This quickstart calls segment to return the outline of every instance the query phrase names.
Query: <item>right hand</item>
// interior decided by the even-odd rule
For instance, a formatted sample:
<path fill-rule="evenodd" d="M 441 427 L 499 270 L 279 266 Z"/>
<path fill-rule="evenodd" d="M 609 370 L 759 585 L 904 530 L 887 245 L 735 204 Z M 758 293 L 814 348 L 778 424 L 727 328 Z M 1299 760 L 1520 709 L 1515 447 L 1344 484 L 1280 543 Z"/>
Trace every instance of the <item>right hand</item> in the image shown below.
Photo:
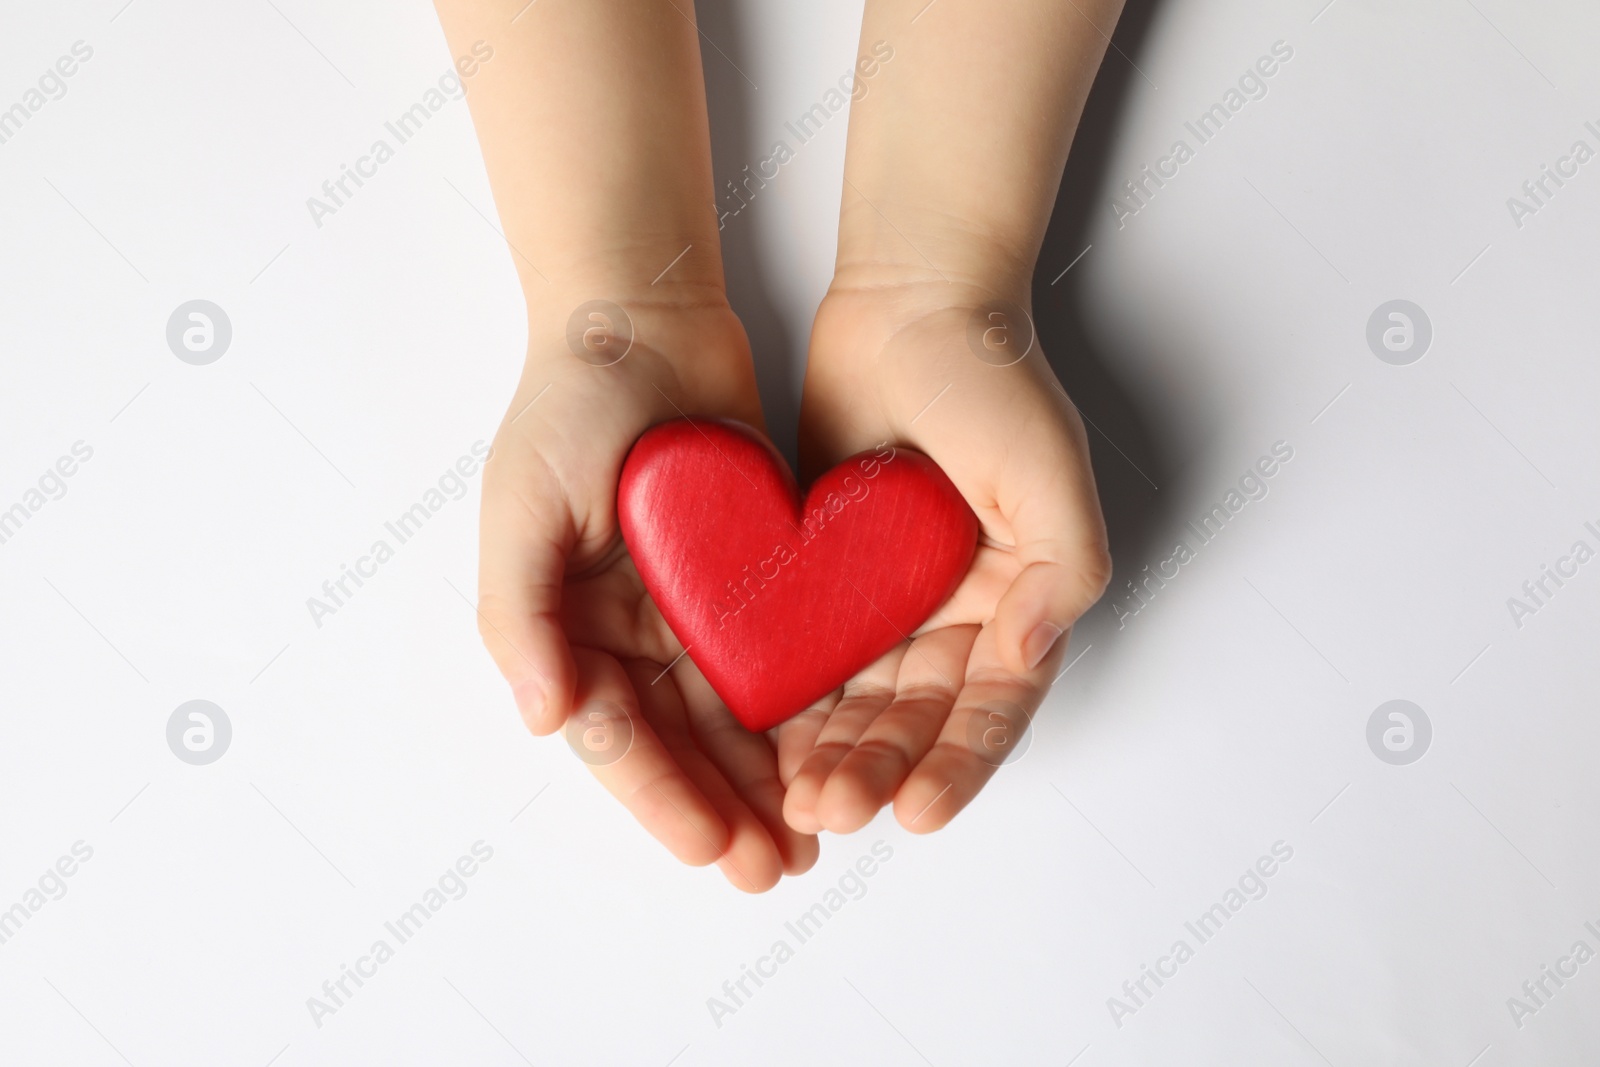
<path fill-rule="evenodd" d="M 554 733 L 575 716 L 579 741 L 590 724 L 615 731 L 616 708 L 632 722 L 632 744 L 620 758 L 596 754 L 590 770 L 677 859 L 696 866 L 716 862 L 735 887 L 757 893 L 810 868 L 818 854 L 817 838 L 791 829 L 782 816 L 784 794 L 771 741 L 740 726 L 688 657 L 646 592 L 620 537 L 615 502 L 621 467 L 634 441 L 652 425 L 683 415 L 723 416 L 763 426 L 746 335 L 721 292 L 650 292 L 615 297 L 632 319 L 634 342 L 623 358 L 602 367 L 625 342 L 594 331 L 584 358 L 569 349 L 561 301 L 540 301 L 550 312 L 530 311 L 529 352 L 521 379 L 495 440 L 482 491 L 478 617 L 482 639 L 513 692 L 525 724 L 536 736 Z"/>

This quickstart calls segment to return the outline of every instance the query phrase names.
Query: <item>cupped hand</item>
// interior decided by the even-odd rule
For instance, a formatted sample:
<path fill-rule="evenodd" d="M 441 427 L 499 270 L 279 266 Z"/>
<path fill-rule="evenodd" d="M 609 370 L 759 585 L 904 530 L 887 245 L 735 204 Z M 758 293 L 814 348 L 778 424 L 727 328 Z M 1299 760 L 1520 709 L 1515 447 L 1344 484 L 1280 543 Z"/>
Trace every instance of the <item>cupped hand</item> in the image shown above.
<path fill-rule="evenodd" d="M 763 425 L 744 331 L 719 294 L 667 300 L 652 293 L 617 300 L 632 325 L 604 309 L 569 341 L 565 313 L 531 314 L 529 352 L 522 377 L 495 439 L 482 490 L 478 613 L 480 632 L 532 733 L 546 735 L 566 727 L 576 749 L 603 785 L 677 858 L 694 866 L 716 862 L 733 885 L 751 892 L 769 889 L 784 874 L 806 871 L 817 859 L 817 838 L 785 824 L 773 742 L 740 727 L 688 658 L 646 592 L 620 538 L 615 508 L 618 477 L 630 446 L 651 425 L 685 414 L 723 416 Z"/>
<path fill-rule="evenodd" d="M 1099 598 L 1110 578 L 1110 560 L 1082 422 L 1041 353 L 1025 312 L 996 310 L 991 294 L 977 287 L 937 281 L 832 289 L 819 309 L 813 332 L 801 417 L 801 459 L 808 478 L 855 452 L 887 442 L 921 450 L 941 466 L 978 516 L 983 534 L 972 566 L 951 599 L 914 634 L 827 698 L 777 729 L 780 776 L 786 787 L 783 816 L 797 832 L 853 832 L 891 803 L 899 824 L 916 833 L 942 828 L 974 798 L 1016 744 L 1059 670 L 1073 623 Z"/>

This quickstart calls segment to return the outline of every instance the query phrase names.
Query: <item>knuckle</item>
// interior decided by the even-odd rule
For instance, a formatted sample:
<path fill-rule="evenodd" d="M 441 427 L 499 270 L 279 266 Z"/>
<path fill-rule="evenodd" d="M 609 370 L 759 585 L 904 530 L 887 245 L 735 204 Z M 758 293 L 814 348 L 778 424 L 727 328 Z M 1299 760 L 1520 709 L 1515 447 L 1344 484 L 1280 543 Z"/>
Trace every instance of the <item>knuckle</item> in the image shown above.
<path fill-rule="evenodd" d="M 900 686 L 894 694 L 894 703 L 898 705 L 942 702 L 948 705 L 959 686 L 959 681 L 942 682 L 926 680 L 911 682 Z"/>
<path fill-rule="evenodd" d="M 1109 586 L 1113 571 L 1113 561 L 1105 544 L 1098 544 L 1084 553 L 1080 566 L 1081 579 L 1091 603 L 1098 600 Z"/>
<path fill-rule="evenodd" d="M 480 593 L 479 602 L 476 606 L 475 611 L 477 629 L 481 639 L 492 652 L 507 645 L 509 641 L 506 632 L 512 623 L 513 617 L 509 609 L 491 594 Z"/>
<path fill-rule="evenodd" d="M 889 740 L 880 738 L 862 739 L 855 747 L 856 752 L 882 760 L 900 776 L 908 774 L 912 768 L 912 761 L 904 747 Z"/>
<path fill-rule="evenodd" d="M 842 688 L 841 700 L 858 701 L 886 702 L 894 698 L 895 692 L 893 685 L 885 685 L 879 682 L 856 678 L 846 682 Z"/>

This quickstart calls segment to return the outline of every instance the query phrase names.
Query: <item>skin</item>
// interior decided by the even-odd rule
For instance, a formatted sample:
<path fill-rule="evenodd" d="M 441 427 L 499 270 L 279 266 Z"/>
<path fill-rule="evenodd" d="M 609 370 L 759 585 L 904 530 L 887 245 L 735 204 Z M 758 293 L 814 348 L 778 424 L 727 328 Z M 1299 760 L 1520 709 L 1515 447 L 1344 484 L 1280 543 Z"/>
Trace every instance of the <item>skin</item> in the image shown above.
<path fill-rule="evenodd" d="M 995 768 L 966 744 L 970 719 L 998 701 L 1031 716 L 1059 667 L 1072 624 L 1103 592 L 1110 569 L 1082 425 L 1037 348 L 1005 368 L 976 358 L 966 340 L 972 311 L 997 297 L 1027 309 L 1031 274 L 1079 112 L 1119 6 L 1116 0 L 970 2 L 867 0 L 861 54 L 883 39 L 897 51 L 852 108 L 836 275 L 815 320 L 800 426 L 804 477 L 885 440 L 916 447 L 939 462 L 982 520 L 984 543 L 959 591 L 922 629 L 831 697 L 765 736 L 748 733 L 728 713 L 660 617 L 620 541 L 614 505 L 620 467 L 632 442 L 649 426 L 685 414 L 728 416 L 763 427 L 747 339 L 725 296 L 698 41 L 690 0 L 592 0 L 524 6 L 524 0 L 436 0 L 453 55 L 486 40 L 495 53 L 468 81 L 468 99 L 528 313 L 527 359 L 485 469 L 480 534 L 479 629 L 530 730 L 539 735 L 623 713 L 634 735 L 624 757 L 590 768 L 651 834 L 686 864 L 717 864 L 735 887 L 760 892 L 815 863 L 819 830 L 854 831 L 889 803 L 902 824 L 919 833 L 942 827 L 975 796 Z M 626 308 L 633 333 L 598 319 L 580 358 L 566 335 L 573 309 L 598 297 Z"/>
<path fill-rule="evenodd" d="M 786 819 L 796 830 L 850 832 L 866 825 L 886 803 L 907 830 L 927 833 L 946 825 L 985 785 L 1004 753 L 971 744 L 991 723 L 987 709 L 1005 707 L 1016 727 L 1037 709 L 1065 654 L 1070 626 L 1100 597 L 1110 577 L 1110 562 L 1082 422 L 1036 344 L 1014 363 L 1001 352 L 980 360 L 967 342 L 972 311 L 999 299 L 1028 311 L 1032 274 L 1075 126 L 1100 60 L 1121 2 L 1013 0 L 991 4 L 943 2 L 923 11 L 924 0 L 868 0 L 860 51 L 883 39 L 897 50 L 851 113 L 835 277 L 814 322 L 801 417 L 802 467 L 811 474 L 885 438 L 921 450 L 939 463 L 979 516 L 985 537 L 972 570 L 949 602 L 903 645 L 778 731 Z M 996 341 L 1023 347 L 1031 332 L 1025 316 L 1006 315 Z"/>

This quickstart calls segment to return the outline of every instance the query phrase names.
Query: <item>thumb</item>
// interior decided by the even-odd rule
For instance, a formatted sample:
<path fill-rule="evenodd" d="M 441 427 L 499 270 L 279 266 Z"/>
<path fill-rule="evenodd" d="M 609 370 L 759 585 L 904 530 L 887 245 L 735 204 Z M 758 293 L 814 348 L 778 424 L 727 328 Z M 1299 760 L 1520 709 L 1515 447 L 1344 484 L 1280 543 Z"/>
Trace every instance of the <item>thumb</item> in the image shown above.
<path fill-rule="evenodd" d="M 1010 668 L 1020 674 L 1033 672 L 1066 631 L 1099 599 L 1110 581 L 1111 569 L 1106 533 L 1082 431 L 1064 436 L 1061 448 L 1032 452 L 1031 464 L 1040 464 L 1038 477 L 1022 479 L 1028 483 L 1012 499 L 1008 517 L 1021 570 L 1001 598 L 994 613 L 998 652 Z"/>

